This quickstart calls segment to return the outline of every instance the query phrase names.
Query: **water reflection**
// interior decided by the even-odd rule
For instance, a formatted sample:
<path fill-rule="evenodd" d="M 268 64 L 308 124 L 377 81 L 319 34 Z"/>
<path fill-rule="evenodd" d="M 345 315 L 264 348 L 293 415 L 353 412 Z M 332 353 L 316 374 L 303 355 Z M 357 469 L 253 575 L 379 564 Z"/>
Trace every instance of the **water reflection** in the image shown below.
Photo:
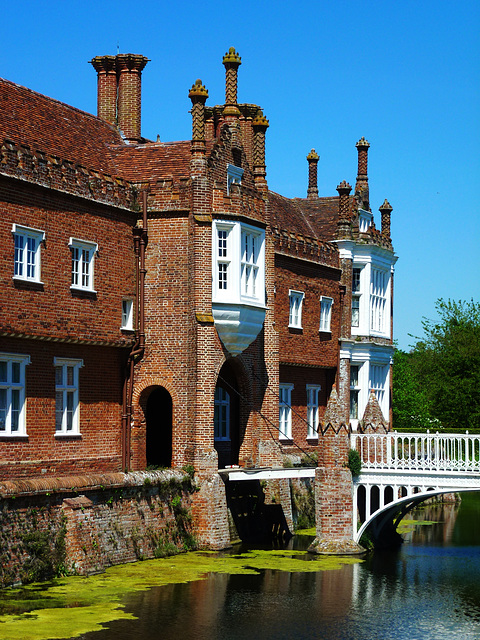
<path fill-rule="evenodd" d="M 269 570 L 260 571 L 257 575 L 210 575 L 207 580 L 159 587 L 131 595 L 125 603 L 127 610 L 139 617 L 137 621 L 114 621 L 106 631 L 84 635 L 85 640 L 124 640 L 134 638 L 141 640 L 191 638 L 195 640 L 295 639 L 350 640 L 471 640 L 480 638 L 480 549 L 478 545 L 480 526 L 480 494 L 464 499 L 460 508 L 452 504 L 427 507 L 415 514 L 415 519 L 442 522 L 419 527 L 406 537 L 410 540 L 398 551 L 372 553 L 361 564 L 345 565 L 341 569 L 311 573 L 293 573 Z M 295 544 L 307 544 L 296 537 Z"/>

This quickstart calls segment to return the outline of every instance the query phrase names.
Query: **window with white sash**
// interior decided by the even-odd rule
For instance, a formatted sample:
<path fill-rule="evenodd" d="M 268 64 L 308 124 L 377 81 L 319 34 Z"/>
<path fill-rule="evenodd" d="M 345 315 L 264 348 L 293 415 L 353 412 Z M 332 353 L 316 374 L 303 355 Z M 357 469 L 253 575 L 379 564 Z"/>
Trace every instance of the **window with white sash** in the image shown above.
<path fill-rule="evenodd" d="M 333 299 L 329 297 L 321 296 L 320 301 L 320 325 L 319 330 L 323 332 L 331 332 L 331 317 L 332 311 Z"/>
<path fill-rule="evenodd" d="M 279 439 L 291 439 L 292 435 L 291 394 L 293 388 L 293 384 L 279 384 Z"/>
<path fill-rule="evenodd" d="M 307 395 L 307 417 L 308 429 L 307 438 L 318 438 L 319 420 L 319 403 L 318 399 L 321 386 L 319 385 L 306 385 Z"/>
<path fill-rule="evenodd" d="M 71 250 L 72 258 L 71 281 L 71 289 L 77 289 L 90 291 L 94 291 L 94 257 L 98 249 L 98 244 L 73 238 L 69 239 L 69 246 Z"/>
<path fill-rule="evenodd" d="M 23 280 L 41 283 L 41 244 L 45 237 L 45 233 L 40 230 L 13 224 L 12 231 L 14 238 L 14 279 Z"/>
<path fill-rule="evenodd" d="M 79 435 L 79 370 L 83 365 L 83 360 L 76 359 L 58 358 L 54 358 L 55 376 L 55 408 L 56 412 L 55 427 L 55 434 L 60 436 L 63 435 Z"/>
<path fill-rule="evenodd" d="M 302 327 L 302 310 L 304 297 L 304 293 L 299 291 L 289 290 L 289 327 L 301 329 Z"/>
<path fill-rule="evenodd" d="M 22 354 L 0 353 L 0 436 L 26 436 L 25 403 L 25 371 L 26 367 L 30 362 L 30 356 Z"/>

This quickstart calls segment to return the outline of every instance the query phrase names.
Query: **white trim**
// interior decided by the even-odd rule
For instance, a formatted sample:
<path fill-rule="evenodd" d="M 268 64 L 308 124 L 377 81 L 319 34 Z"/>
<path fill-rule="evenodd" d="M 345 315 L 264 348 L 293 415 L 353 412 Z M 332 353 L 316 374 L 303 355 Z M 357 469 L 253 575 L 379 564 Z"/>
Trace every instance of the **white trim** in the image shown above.
<path fill-rule="evenodd" d="M 291 400 L 291 393 L 294 388 L 293 383 L 279 383 L 279 440 L 290 441 L 292 440 L 292 423 Z M 282 401 L 283 392 L 286 392 L 286 398 Z"/>
<path fill-rule="evenodd" d="M 14 272 L 13 279 L 21 281 L 41 283 L 41 244 L 45 239 L 45 232 L 41 230 L 12 223 L 12 233 L 14 237 Z M 16 237 L 22 239 L 22 246 L 16 246 Z M 28 239 L 32 240 L 35 244 L 34 249 L 28 246 Z M 29 263 L 28 259 L 33 253 L 33 260 Z M 28 275 L 29 270 L 33 270 L 33 276 Z M 17 252 L 21 253 L 21 259 L 17 259 L 18 255 Z M 17 265 L 21 273 L 16 273 Z M 27 246 L 24 245 L 27 240 Z"/>
<path fill-rule="evenodd" d="M 319 332 L 327 333 L 331 333 L 331 324 L 332 310 L 334 302 L 333 298 L 325 296 L 320 296 L 320 319 Z M 324 309 L 324 313 L 322 317 L 322 309 Z M 323 303 L 325 300 L 325 306 Z"/>
<path fill-rule="evenodd" d="M 83 359 L 79 359 L 58 357 L 54 357 L 54 368 L 61 368 L 62 382 L 58 384 L 55 370 L 55 437 L 68 437 L 81 435 L 79 425 L 80 421 L 79 384 L 79 369 L 84 366 Z M 73 381 L 69 385 L 68 378 L 68 368 L 72 368 Z M 57 402 L 61 393 L 61 407 L 60 412 L 57 406 Z M 57 421 L 58 414 L 61 414 L 61 424 L 59 429 Z M 68 407 L 71 400 L 71 408 Z M 71 420 L 69 429 L 69 419 Z"/>
<path fill-rule="evenodd" d="M 304 292 L 293 290 L 289 290 L 289 321 L 288 328 L 302 329 L 302 317 L 303 303 L 305 296 Z M 295 309 L 296 302 L 298 305 L 297 309 Z"/>
<path fill-rule="evenodd" d="M 133 299 L 129 298 L 122 298 L 122 307 L 121 330 L 130 331 L 134 330 L 133 319 Z M 124 312 L 124 305 L 128 306 Z"/>
<path fill-rule="evenodd" d="M 95 256 L 98 252 L 98 244 L 94 242 L 71 237 L 70 236 L 68 245 L 72 253 L 71 273 L 72 281 L 70 289 L 75 290 L 87 291 L 95 293 L 94 284 L 94 260 Z M 77 249 L 81 253 L 75 260 L 74 253 Z M 88 252 L 88 259 L 85 263 L 85 257 L 84 252 Z M 83 279 L 87 279 L 87 284 L 83 284 Z"/>
<path fill-rule="evenodd" d="M 312 440 L 318 440 L 318 433 L 320 421 L 319 418 L 319 407 L 318 396 L 321 389 L 321 385 L 315 384 L 306 384 L 307 398 L 307 420 L 308 426 L 307 439 Z"/>
<path fill-rule="evenodd" d="M 0 409 L 4 414 L 4 423 L 5 429 L 0 431 L 0 437 L 11 438 L 26 437 L 26 374 L 25 367 L 30 364 L 31 360 L 30 355 L 26 354 L 10 353 L 2 353 L 0 355 L 0 361 L 7 363 L 6 380 L 0 380 L 0 397 L 4 396 L 3 409 Z M 19 363 L 18 380 L 13 380 L 12 363 Z M 12 413 L 14 410 L 17 414 L 16 421 L 16 429 L 12 429 Z M 12 396 L 14 392 L 16 395 L 17 409 L 13 409 L 14 400 Z"/>

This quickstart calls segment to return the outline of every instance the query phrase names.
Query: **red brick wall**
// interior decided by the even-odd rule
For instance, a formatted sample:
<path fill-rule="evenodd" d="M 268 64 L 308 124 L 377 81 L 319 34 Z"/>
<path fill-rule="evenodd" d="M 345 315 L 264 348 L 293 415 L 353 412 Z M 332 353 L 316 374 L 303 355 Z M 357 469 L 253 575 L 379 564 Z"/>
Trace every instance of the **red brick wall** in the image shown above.
<path fill-rule="evenodd" d="M 94 471 L 121 471 L 121 393 L 127 349 L 81 345 L 24 339 L 0 338 L 0 351 L 30 355 L 31 363 L 26 366 L 26 425 L 27 439 L 21 438 L 0 437 L 0 480 L 47 474 L 73 475 Z M 55 437 L 55 381 L 54 356 L 83 359 L 84 365 L 79 371 L 79 384 L 80 436 L 69 436 Z"/>
<path fill-rule="evenodd" d="M 53 337 L 95 341 L 130 342 L 130 336 L 120 331 L 122 297 L 135 297 L 135 264 L 133 251 L 132 228 L 136 221 L 132 213 L 77 199 L 23 183 L 20 190 L 17 182 L 0 177 L 0 208 L 2 212 L 0 223 L 0 282 L 2 297 L 0 304 L 0 324 L 2 332 L 31 334 Z M 41 247 L 41 285 L 14 280 L 14 241 L 12 230 L 13 223 L 45 231 L 45 241 Z M 94 286 L 96 293 L 71 291 L 71 251 L 68 245 L 70 237 L 98 243 L 98 252 L 94 259 Z"/>

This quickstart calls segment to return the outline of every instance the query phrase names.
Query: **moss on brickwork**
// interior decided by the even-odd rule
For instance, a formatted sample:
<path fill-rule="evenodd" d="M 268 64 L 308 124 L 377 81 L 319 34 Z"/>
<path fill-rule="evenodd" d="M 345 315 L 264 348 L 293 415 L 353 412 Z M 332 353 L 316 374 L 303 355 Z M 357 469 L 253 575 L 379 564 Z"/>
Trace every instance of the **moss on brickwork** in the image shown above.
<path fill-rule="evenodd" d="M 314 572 L 337 569 L 343 565 L 361 562 L 357 559 L 336 557 L 315 557 L 305 551 L 293 550 L 257 550 L 236 554 L 219 554 L 215 552 L 194 552 L 166 559 L 151 560 L 140 563 L 111 567 L 104 574 L 87 577 L 74 577 L 58 579 L 50 583 L 2 591 L 0 595 L 0 637 L 15 640 L 25 639 L 38 640 L 72 638 L 90 631 L 100 630 L 104 624 L 116 619 L 136 619 L 133 615 L 123 611 L 122 601 L 129 593 L 146 590 L 151 587 L 205 579 L 208 573 L 255 574 L 263 570 L 272 569 L 289 572 Z"/>

